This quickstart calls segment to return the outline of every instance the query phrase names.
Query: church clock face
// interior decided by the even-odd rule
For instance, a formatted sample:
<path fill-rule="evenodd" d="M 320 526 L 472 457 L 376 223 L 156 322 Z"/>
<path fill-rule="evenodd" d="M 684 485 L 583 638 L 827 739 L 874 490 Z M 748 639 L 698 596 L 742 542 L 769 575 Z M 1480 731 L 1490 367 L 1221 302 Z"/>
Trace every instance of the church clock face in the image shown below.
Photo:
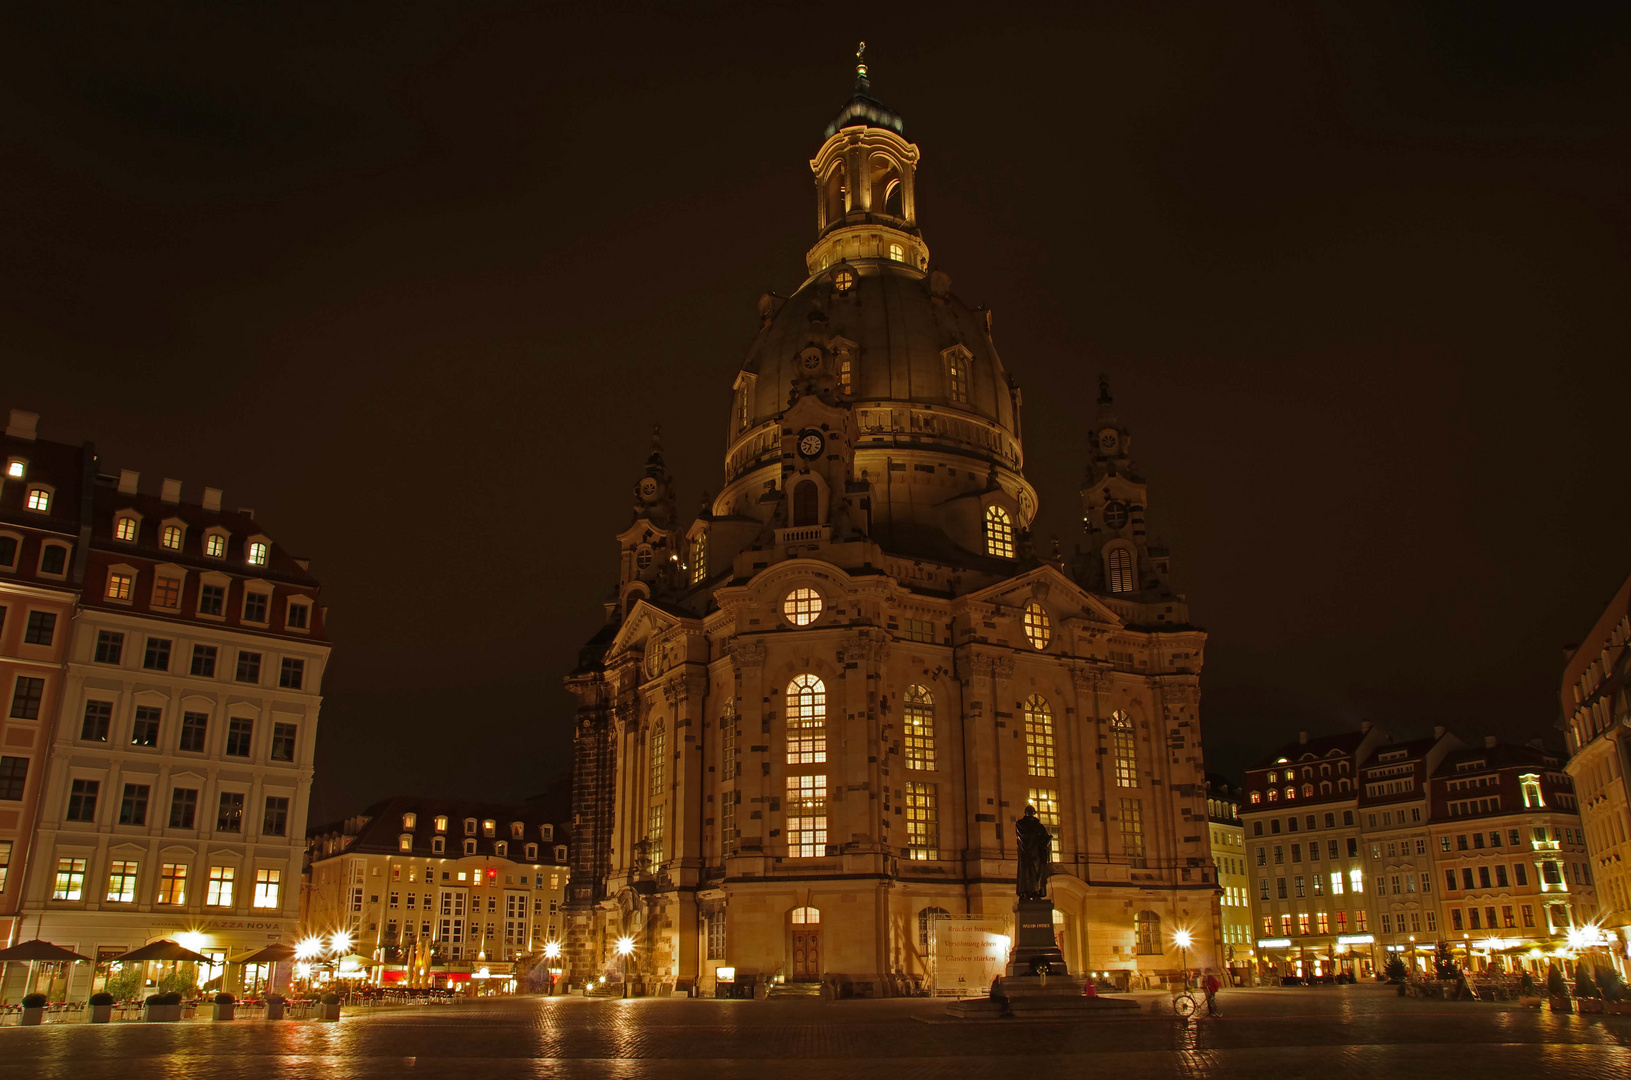
<path fill-rule="evenodd" d="M 648 500 L 655 498 L 658 492 L 658 485 L 655 479 L 651 477 L 645 477 L 639 483 L 638 490 L 641 497 Z"/>
<path fill-rule="evenodd" d="M 1099 434 L 1099 444 L 1102 449 L 1108 451 L 1114 450 L 1117 447 L 1118 439 L 1116 432 L 1112 430 L 1105 430 Z"/>
<path fill-rule="evenodd" d="M 806 459 L 812 459 L 818 457 L 824 448 L 824 438 L 819 432 L 812 429 L 807 430 L 800 434 L 797 446 L 799 454 Z"/>
<path fill-rule="evenodd" d="M 1118 501 L 1111 501 L 1105 505 L 1104 512 L 1105 525 L 1110 529 L 1119 530 L 1125 527 L 1128 521 L 1128 512 L 1125 504 Z"/>

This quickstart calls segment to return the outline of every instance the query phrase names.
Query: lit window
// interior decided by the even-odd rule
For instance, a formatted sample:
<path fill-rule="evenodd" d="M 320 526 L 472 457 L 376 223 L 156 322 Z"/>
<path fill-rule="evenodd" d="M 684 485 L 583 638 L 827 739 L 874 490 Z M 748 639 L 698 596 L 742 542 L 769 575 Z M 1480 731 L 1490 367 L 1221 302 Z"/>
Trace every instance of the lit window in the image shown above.
<path fill-rule="evenodd" d="M 815 622 L 823 609 L 823 603 L 820 594 L 808 587 L 802 587 L 791 591 L 784 601 L 783 610 L 787 619 L 798 626 L 805 626 Z"/>
<path fill-rule="evenodd" d="M 183 864 L 163 864 L 160 876 L 157 904 L 185 904 L 187 872 L 188 868 Z"/>
<path fill-rule="evenodd" d="M 1057 833 L 1060 821 L 1057 789 L 1029 788 L 1027 802 L 1036 809 L 1038 821 L 1049 829 L 1052 839 L 1051 851 L 1056 853 L 1058 844 Z"/>
<path fill-rule="evenodd" d="M 266 565 L 269 553 L 269 546 L 262 542 L 251 542 L 248 547 L 247 561 L 252 565 Z"/>
<path fill-rule="evenodd" d="M 48 512 L 51 504 L 51 493 L 48 489 L 41 487 L 33 487 L 28 489 L 26 504 L 27 509 L 40 512 Z"/>
<path fill-rule="evenodd" d="M 485 819 L 482 823 L 482 832 L 484 836 L 490 838 L 496 836 L 496 821 L 492 819 Z"/>
<path fill-rule="evenodd" d="M 1025 635 L 1033 646 L 1039 650 L 1045 649 L 1050 641 L 1051 633 L 1050 621 L 1046 611 L 1039 602 L 1032 600 L 1026 603 L 1022 618 Z"/>
<path fill-rule="evenodd" d="M 183 528 L 177 525 L 166 525 L 163 529 L 161 535 L 161 542 L 166 549 L 178 550 L 182 547 L 183 535 Z"/>
<path fill-rule="evenodd" d="M 939 858 L 938 839 L 937 785 L 929 783 L 908 782 L 906 796 L 906 808 L 908 853 L 911 860 L 935 860 Z"/>
<path fill-rule="evenodd" d="M 210 557 L 224 558 L 226 553 L 226 537 L 218 533 L 212 533 L 205 537 L 205 554 Z"/>
<path fill-rule="evenodd" d="M 404 830 L 413 831 L 416 827 L 417 818 L 415 813 L 409 812 L 402 815 L 402 826 Z"/>
<path fill-rule="evenodd" d="M 666 772 L 666 727 L 660 721 L 652 732 L 650 748 L 650 770 L 651 796 L 656 797 L 661 795 L 665 786 Z"/>
<path fill-rule="evenodd" d="M 110 863 L 107 902 L 124 903 L 134 902 L 138 867 L 137 861 L 115 860 Z"/>
<path fill-rule="evenodd" d="M 839 385 L 842 394 L 849 395 L 852 391 L 852 361 L 848 356 L 844 356 L 839 362 L 838 371 Z"/>
<path fill-rule="evenodd" d="M 206 901 L 206 906 L 230 907 L 233 902 L 235 868 L 226 866 L 211 866 L 208 871 Z"/>
<path fill-rule="evenodd" d="M 832 280 L 836 291 L 842 294 L 850 291 L 854 286 L 856 278 L 854 272 L 848 268 L 841 268 L 834 275 Z"/>
<path fill-rule="evenodd" d="M 700 533 L 691 540 L 691 579 L 693 583 L 700 583 L 706 579 L 707 573 L 707 533 Z"/>
<path fill-rule="evenodd" d="M 77 901 L 82 899 L 87 862 L 86 858 L 59 857 L 52 897 L 53 900 L 66 901 Z"/>
<path fill-rule="evenodd" d="M 152 604 L 156 607 L 170 609 L 178 609 L 180 605 L 181 587 L 181 579 L 170 576 L 158 576 L 154 584 Z"/>
<path fill-rule="evenodd" d="M 411 852 L 413 839 L 411 835 L 407 834 L 403 834 L 399 836 L 399 852 Z"/>
<path fill-rule="evenodd" d="M 897 243 L 891 243 L 888 248 L 888 256 L 891 261 L 904 262 L 904 251 L 903 246 Z"/>
<path fill-rule="evenodd" d="M 134 580 L 132 575 L 114 572 L 109 572 L 106 593 L 107 598 L 113 600 L 126 601 L 130 599 Z"/>
<path fill-rule="evenodd" d="M 257 908 L 275 909 L 279 907 L 279 900 L 281 877 L 281 869 L 258 869 L 256 873 L 255 890 L 253 906 Z"/>
<path fill-rule="evenodd" d="M 721 749 L 721 771 L 722 779 L 728 781 L 735 778 L 737 769 L 736 756 L 736 742 L 737 730 L 734 701 L 727 698 L 719 722 Z"/>
<path fill-rule="evenodd" d="M 825 687 L 822 679 L 807 673 L 798 676 L 787 685 L 787 764 L 825 763 Z"/>
<path fill-rule="evenodd" d="M 663 860 L 664 846 L 664 805 L 651 805 L 648 810 L 648 870 L 655 875 L 658 871 Z"/>
<path fill-rule="evenodd" d="M 903 696 L 903 748 L 906 767 L 910 769 L 930 771 L 935 769 L 935 745 L 933 699 L 929 690 L 921 685 L 911 685 Z"/>
<path fill-rule="evenodd" d="M 1133 726 L 1126 714 L 1118 710 L 1112 714 L 1110 724 L 1112 736 L 1116 783 L 1123 787 L 1137 787 L 1136 746 Z M 1252 800 L 1256 801 L 1255 791 Z"/>
<path fill-rule="evenodd" d="M 115 535 L 118 540 L 125 541 L 136 541 L 138 532 L 138 522 L 134 517 L 123 516 L 116 519 Z"/>
<path fill-rule="evenodd" d="M 1159 914 L 1144 909 L 1135 915 L 1136 953 L 1143 955 L 1157 955 L 1162 954 L 1160 922 Z"/>
<path fill-rule="evenodd" d="M 1006 510 L 999 506 L 994 505 L 987 508 L 985 515 L 985 530 L 986 550 L 988 555 L 1006 558 L 1013 558 L 1015 553 L 1012 521 Z"/>
<path fill-rule="evenodd" d="M 1124 855 L 1133 860 L 1142 860 L 1145 854 L 1142 821 L 1141 800 L 1134 798 L 1121 798 L 1120 803 L 1120 830 Z"/>
<path fill-rule="evenodd" d="M 437 815 L 434 820 L 434 827 L 436 832 L 445 833 L 448 828 L 448 817 L 441 815 Z"/>
<path fill-rule="evenodd" d="M 1046 700 L 1039 695 L 1031 694 L 1023 705 L 1027 771 L 1033 776 L 1054 777 L 1055 771 L 1054 744 L 1051 709 Z"/>
<path fill-rule="evenodd" d="M 1134 591 L 1135 583 L 1132 553 L 1126 547 L 1118 547 L 1108 553 L 1107 562 L 1109 588 L 1111 593 L 1126 593 Z"/>
<path fill-rule="evenodd" d="M 954 351 L 947 354 L 947 368 L 948 396 L 951 401 L 962 403 L 967 401 L 967 374 L 966 361 L 960 353 Z"/>
<path fill-rule="evenodd" d="M 803 907 L 792 910 L 791 921 L 794 925 L 817 925 L 821 922 L 819 910 L 813 907 Z"/>
<path fill-rule="evenodd" d="M 827 838 L 826 795 L 826 775 L 788 776 L 786 802 L 788 849 L 788 856 L 796 858 L 822 857 L 825 853 Z"/>
<path fill-rule="evenodd" d="M 9 479 L 22 479 L 26 473 L 26 460 L 19 458 L 10 458 L 7 463 L 6 474 Z"/>

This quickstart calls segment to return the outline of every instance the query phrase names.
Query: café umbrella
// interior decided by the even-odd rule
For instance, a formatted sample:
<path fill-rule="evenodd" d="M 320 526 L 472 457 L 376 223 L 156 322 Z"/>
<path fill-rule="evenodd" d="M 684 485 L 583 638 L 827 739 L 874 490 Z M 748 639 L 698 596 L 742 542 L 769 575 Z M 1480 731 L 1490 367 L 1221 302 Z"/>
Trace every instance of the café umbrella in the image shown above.
<path fill-rule="evenodd" d="M 30 973 L 26 984 L 31 990 L 33 986 L 33 964 L 39 962 L 69 962 L 82 961 L 89 962 L 89 958 L 57 945 L 40 939 L 33 939 L 0 951 L 0 972 L 4 972 L 5 966 L 11 962 L 25 962 L 30 964 Z"/>
<path fill-rule="evenodd" d="M 267 945 L 259 949 L 232 959 L 230 963 L 243 967 L 251 965 L 267 965 L 286 964 L 295 959 L 296 951 L 292 945 L 279 942 Z M 264 988 L 269 989 L 275 986 L 275 977 L 268 977 Z"/>
<path fill-rule="evenodd" d="M 209 958 L 168 939 L 160 939 L 126 953 L 117 958 L 122 963 L 168 962 L 172 965 L 183 962 L 210 964 Z"/>

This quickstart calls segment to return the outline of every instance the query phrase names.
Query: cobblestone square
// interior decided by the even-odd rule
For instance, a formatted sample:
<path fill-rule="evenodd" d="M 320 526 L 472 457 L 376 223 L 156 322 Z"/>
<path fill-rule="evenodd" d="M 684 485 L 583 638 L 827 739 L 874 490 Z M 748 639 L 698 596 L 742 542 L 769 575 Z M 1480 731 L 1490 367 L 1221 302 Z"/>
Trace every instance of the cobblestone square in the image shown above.
<path fill-rule="evenodd" d="M 1631 1017 L 1557 1015 L 1494 1004 L 1399 1000 L 1388 987 L 1362 986 L 1300 990 L 1231 990 L 1220 995 L 1223 1018 L 1181 1023 L 1160 995 L 1136 994 L 1141 1010 L 1126 1020 L 1077 1022 L 951 1021 L 942 1002 L 921 999 L 825 1003 L 812 999 L 731 1002 L 676 999 L 620 1000 L 509 998 L 442 1006 L 350 1011 L 339 1023 L 265 1022 L 88 1025 L 77 1023 L 0 1030 L 0 1077 L 36 1080 L 311 1077 L 339 1080 L 392 1077 L 765 1077 L 1008 1077 L 1108 1075 L 1119 1077 L 1393 1077 L 1479 1075 L 1582 1078 L 1631 1076 Z"/>

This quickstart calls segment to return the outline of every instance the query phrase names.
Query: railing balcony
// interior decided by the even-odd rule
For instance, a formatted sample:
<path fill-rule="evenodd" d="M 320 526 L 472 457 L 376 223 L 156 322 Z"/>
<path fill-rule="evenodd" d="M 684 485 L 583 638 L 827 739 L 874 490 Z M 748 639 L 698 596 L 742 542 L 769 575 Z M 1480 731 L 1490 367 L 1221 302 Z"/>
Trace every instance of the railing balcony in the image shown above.
<path fill-rule="evenodd" d="M 801 526 L 776 529 L 776 542 L 778 546 L 791 544 L 824 542 L 830 536 L 830 525 L 816 525 L 814 526 Z"/>

